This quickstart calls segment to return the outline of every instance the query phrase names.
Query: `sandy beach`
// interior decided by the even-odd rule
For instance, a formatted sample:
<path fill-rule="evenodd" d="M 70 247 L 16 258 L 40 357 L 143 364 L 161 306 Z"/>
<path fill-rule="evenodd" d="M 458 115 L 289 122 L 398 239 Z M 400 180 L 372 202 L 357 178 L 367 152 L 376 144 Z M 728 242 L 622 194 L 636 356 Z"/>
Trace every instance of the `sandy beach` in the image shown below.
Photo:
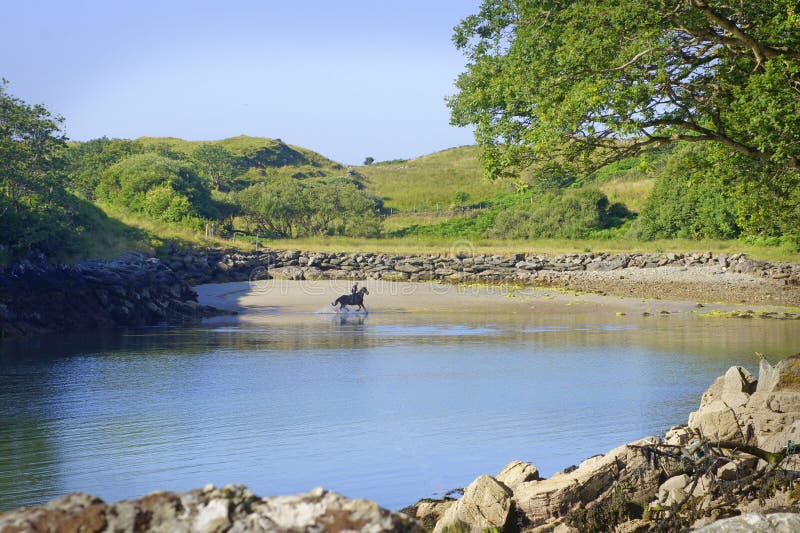
<path fill-rule="evenodd" d="M 715 316 L 734 313 L 791 313 L 797 310 L 781 306 L 748 303 L 736 304 L 700 302 L 696 300 L 658 299 L 592 293 L 552 288 L 442 284 L 427 282 L 391 282 L 379 280 L 359 281 L 359 287 L 366 286 L 370 293 L 363 299 L 369 312 L 389 313 L 396 312 L 432 311 L 464 313 L 494 311 L 584 314 L 594 313 L 642 315 L 653 314 L 694 314 Z M 200 285 L 196 287 L 200 303 L 238 312 L 243 320 L 265 313 L 334 313 L 338 311 L 331 304 L 338 296 L 349 292 L 352 282 L 344 280 L 293 281 L 287 280 L 260 280 L 256 282 L 237 282 Z M 356 313 L 356 308 L 350 308 L 347 313 Z"/>

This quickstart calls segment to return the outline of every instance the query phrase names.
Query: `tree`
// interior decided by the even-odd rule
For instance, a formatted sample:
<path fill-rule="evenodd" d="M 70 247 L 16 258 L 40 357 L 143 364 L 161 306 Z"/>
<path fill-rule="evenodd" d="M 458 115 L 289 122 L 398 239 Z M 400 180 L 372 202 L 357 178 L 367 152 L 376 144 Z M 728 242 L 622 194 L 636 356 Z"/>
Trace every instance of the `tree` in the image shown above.
<path fill-rule="evenodd" d="M 67 138 L 59 131 L 64 118 L 54 116 L 42 105 L 31 106 L 7 93 L 5 89 L 7 82 L 3 79 L 0 83 L 0 178 L 5 196 L 3 200 L 7 202 L 14 202 L 27 193 L 45 193 L 54 187 L 61 188 L 57 173 L 62 163 L 60 156 Z M 0 213 L 9 208 L 8 203 Z"/>
<path fill-rule="evenodd" d="M 72 207 L 66 198 L 61 171 L 62 165 L 62 155 L 66 140 L 60 129 L 63 118 L 52 115 L 43 105 L 30 105 L 6 93 L 6 80 L 1 80 L 0 85 L 0 261 L 6 261 L 36 251 L 52 254 L 63 252 L 70 246 L 77 231 L 70 211 Z"/>
<path fill-rule="evenodd" d="M 192 153 L 192 157 L 205 172 L 209 178 L 209 182 L 212 189 L 219 190 L 223 187 L 227 189 L 230 185 L 230 181 L 236 172 L 237 168 L 237 157 L 223 147 L 216 144 L 208 143 L 204 143 L 197 147 Z"/>
<path fill-rule="evenodd" d="M 94 199 L 97 186 L 104 171 L 112 165 L 129 156 L 143 151 L 143 147 L 135 141 L 124 139 L 110 139 L 103 137 L 84 142 L 76 143 L 70 143 L 65 155 L 68 184 L 69 189 L 88 199 Z"/>
<path fill-rule="evenodd" d="M 371 157 L 366 157 L 364 163 L 363 163 L 365 166 L 372 165 L 374 162 L 375 161 L 373 157 L 369 156 Z"/>
<path fill-rule="evenodd" d="M 589 2 L 560 0 L 484 0 L 479 13 L 465 18 L 455 29 L 454 44 L 467 55 L 469 63 L 456 82 L 458 93 L 448 100 L 454 125 L 474 125 L 486 172 L 491 178 L 553 163 L 574 170 L 592 169 L 652 147 L 681 140 L 719 143 L 731 152 L 762 163 L 792 169 L 800 168 L 800 11 L 795 0 L 772 0 L 768 2 L 724 2 L 720 0 L 596 0 Z"/>
<path fill-rule="evenodd" d="M 237 193 L 237 201 L 246 218 L 255 226 L 258 231 L 273 237 L 288 238 L 295 236 L 296 231 L 309 226 L 308 222 L 312 211 L 302 186 L 298 181 L 292 178 L 280 178 L 268 182 L 253 185 Z"/>
<path fill-rule="evenodd" d="M 197 225 L 199 217 L 214 218 L 218 216 L 210 196 L 210 192 L 194 165 L 186 161 L 170 159 L 153 152 L 131 155 L 114 164 L 104 172 L 96 190 L 97 196 L 104 200 L 136 212 L 144 212 L 154 217 L 169 221 L 194 220 Z"/>

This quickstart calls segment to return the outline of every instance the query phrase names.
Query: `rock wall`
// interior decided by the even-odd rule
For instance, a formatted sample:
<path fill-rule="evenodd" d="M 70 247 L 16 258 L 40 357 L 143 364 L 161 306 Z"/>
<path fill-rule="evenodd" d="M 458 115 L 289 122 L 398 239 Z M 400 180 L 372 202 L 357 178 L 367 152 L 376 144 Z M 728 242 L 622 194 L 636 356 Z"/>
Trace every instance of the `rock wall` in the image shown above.
<path fill-rule="evenodd" d="M 137 327 L 165 322 L 182 322 L 214 314 L 216 310 L 199 304 L 196 293 L 183 277 L 169 268 L 159 260 L 138 254 L 129 254 L 121 258 L 110 261 L 86 261 L 73 267 L 42 262 L 35 263 L 28 261 L 16 265 L 0 274 L 0 336 L 19 336 L 49 331 L 84 330 L 117 327 Z"/>
<path fill-rule="evenodd" d="M 367 253 L 319 252 L 304 252 L 297 250 L 266 250 L 259 252 L 247 252 L 217 249 L 202 251 L 191 250 L 173 251 L 165 261 L 175 271 L 181 273 L 194 284 L 214 282 L 243 281 L 259 276 L 301 280 L 332 279 L 379 279 L 393 281 L 419 281 L 466 282 L 549 283 L 559 273 L 620 271 L 627 269 L 652 269 L 662 267 L 674 267 L 682 269 L 706 266 L 717 266 L 723 272 L 746 274 L 756 277 L 777 280 L 788 286 L 800 286 L 800 265 L 784 264 L 772 264 L 747 258 L 744 254 L 716 255 L 709 253 L 675 254 L 623 254 L 589 253 L 548 256 L 521 254 L 507 256 L 472 253 L 409 255 Z"/>

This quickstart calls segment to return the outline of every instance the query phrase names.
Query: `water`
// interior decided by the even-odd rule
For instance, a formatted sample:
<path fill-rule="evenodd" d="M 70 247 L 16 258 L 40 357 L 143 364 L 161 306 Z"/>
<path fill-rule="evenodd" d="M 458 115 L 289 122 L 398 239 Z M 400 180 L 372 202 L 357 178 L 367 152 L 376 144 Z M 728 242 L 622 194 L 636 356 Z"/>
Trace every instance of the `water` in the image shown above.
<path fill-rule="evenodd" d="M 465 485 L 482 473 L 494 474 L 514 458 L 533 462 L 546 475 L 640 437 L 660 433 L 686 419 L 711 381 L 735 363 L 756 370 L 754 350 L 777 357 L 796 353 L 800 330 L 798 321 L 617 316 L 612 312 L 521 313 L 494 309 L 483 312 L 421 311 L 372 313 L 367 316 L 270 311 L 249 322 L 228 319 L 190 328 L 163 328 L 42 339 L 0 346 L 0 510 L 40 503 L 74 490 L 88 492 L 109 501 L 138 497 L 157 489 L 180 491 L 211 484 L 244 483 L 261 496 L 302 492 L 321 485 L 353 497 L 368 497 L 392 509 Z"/>

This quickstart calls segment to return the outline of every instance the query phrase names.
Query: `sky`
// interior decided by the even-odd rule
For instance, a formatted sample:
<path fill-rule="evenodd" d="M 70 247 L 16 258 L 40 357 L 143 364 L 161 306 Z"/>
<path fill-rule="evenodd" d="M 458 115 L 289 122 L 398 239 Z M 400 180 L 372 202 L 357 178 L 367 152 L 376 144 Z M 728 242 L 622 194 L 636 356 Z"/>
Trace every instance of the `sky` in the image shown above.
<path fill-rule="evenodd" d="M 193 140 L 214 140 L 243 134 L 273 138 L 311 149 L 344 164 L 361 164 L 368 155 L 377 161 L 420 156 L 454 146 L 473 144 L 472 129 L 451 126 L 445 98 L 455 93 L 454 82 L 467 60 L 452 44 L 453 27 L 463 18 L 478 11 L 480 0 L 260 0 L 121 0 L 0 0 L 0 76 L 8 80 L 7 92 L 31 104 L 40 103 L 65 118 L 65 132 L 72 141 L 102 137 L 134 139 L 143 136 L 170 136 Z"/>

